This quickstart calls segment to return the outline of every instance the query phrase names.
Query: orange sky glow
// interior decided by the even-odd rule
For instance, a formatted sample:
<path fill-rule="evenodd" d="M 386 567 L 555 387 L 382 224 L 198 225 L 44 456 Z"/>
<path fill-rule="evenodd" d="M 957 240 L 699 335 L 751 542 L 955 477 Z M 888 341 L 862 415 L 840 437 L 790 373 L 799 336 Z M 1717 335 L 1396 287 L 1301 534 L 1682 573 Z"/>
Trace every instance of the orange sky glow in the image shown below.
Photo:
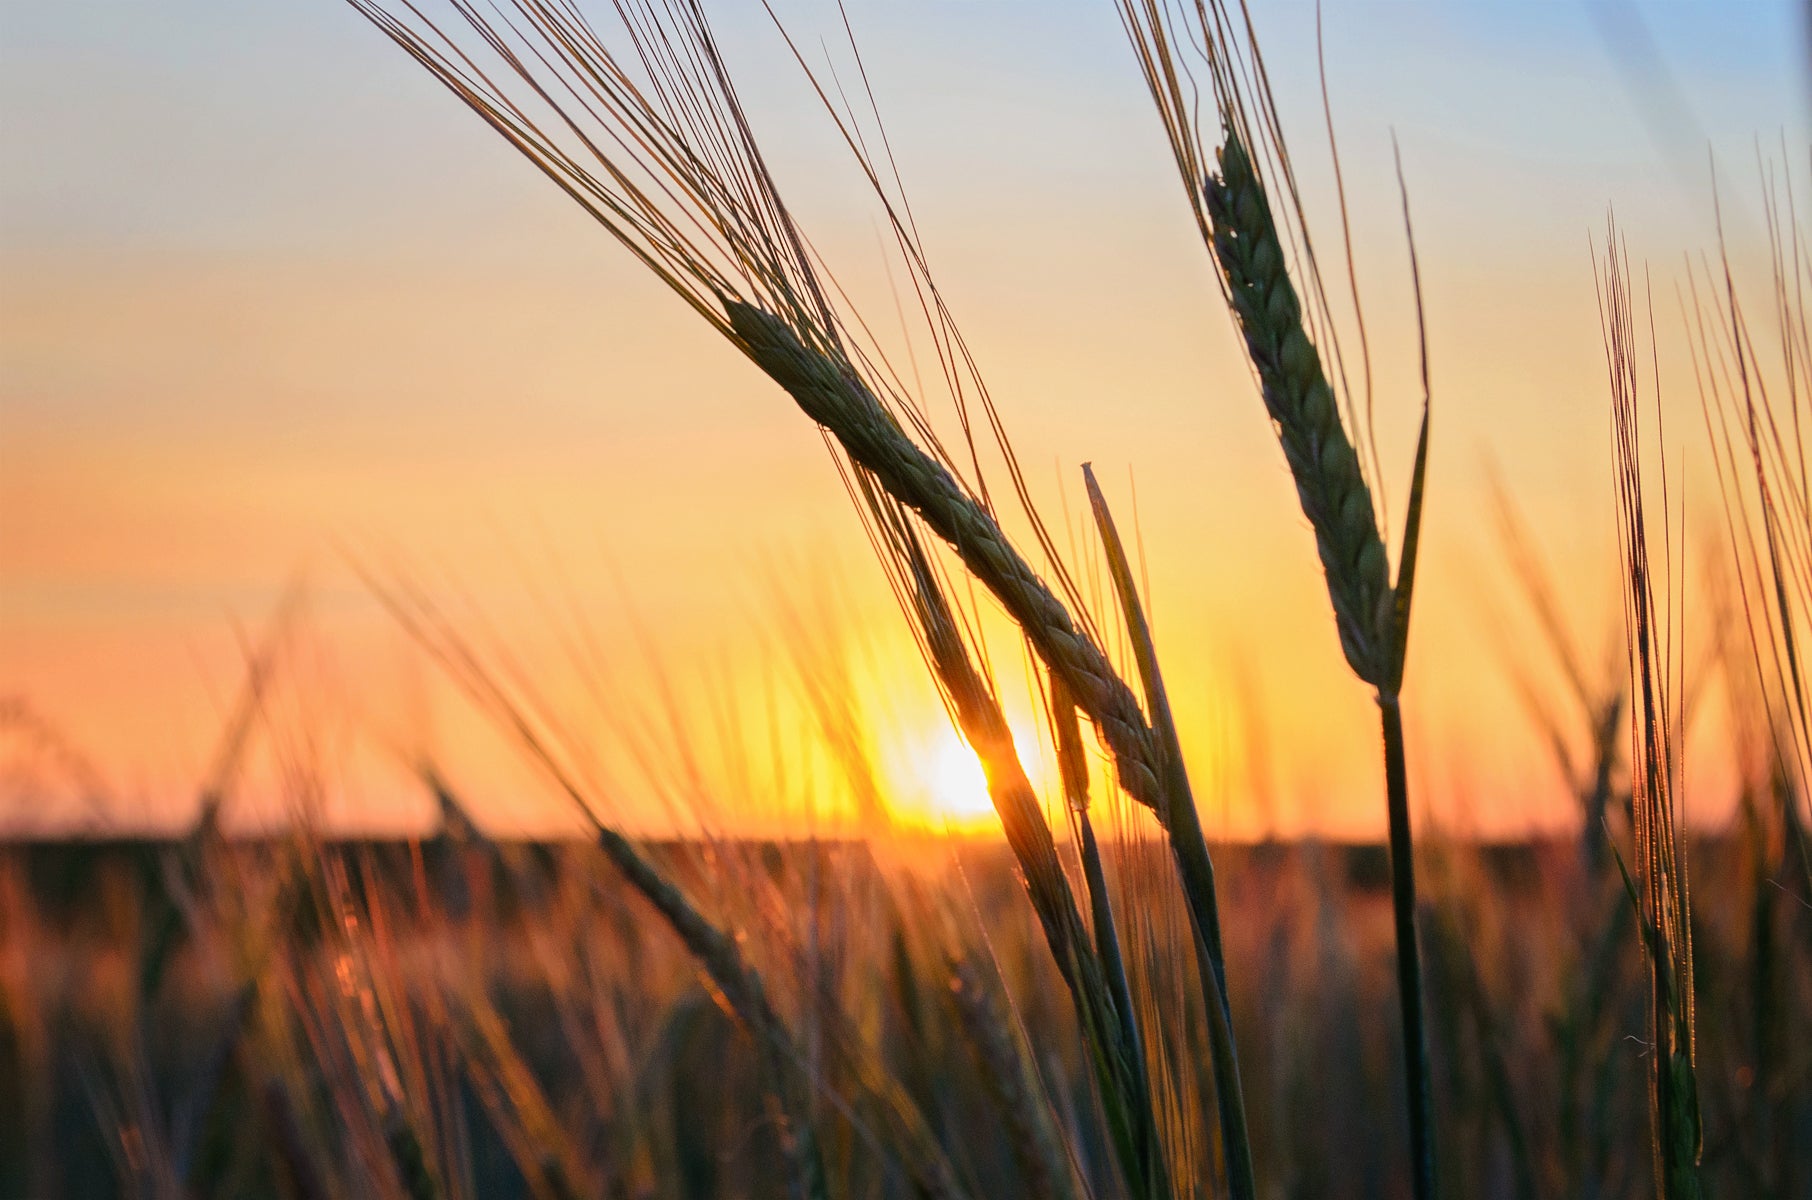
<path fill-rule="evenodd" d="M 916 829 L 988 830 L 992 819 L 819 435 L 785 396 L 343 4 L 228 15 L 180 3 L 152 24 L 130 4 L 105 3 L 0 16 L 0 647 L 0 829 L 171 828 L 192 815 L 254 652 L 293 581 L 304 581 L 237 791 L 242 826 L 268 824 L 300 805 L 344 829 L 425 829 L 434 811 L 411 766 L 432 757 L 488 829 L 513 834 L 577 828 L 569 808 L 386 613 L 353 566 L 416 588 L 544 712 L 611 817 L 640 832 L 848 830 L 859 824 L 861 786 L 826 732 L 847 718 L 892 817 Z M 1406 701 L 1416 802 L 1447 829 L 1495 836 L 1569 827 L 1577 814 L 1512 686 L 1519 676 L 1564 703 L 1495 536 L 1487 478 L 1501 476 L 1561 583 L 1577 641 L 1615 670 L 1620 637 L 1605 373 L 1590 249 L 1612 204 L 1634 257 L 1652 268 L 1664 387 L 1695 529 L 1718 519 L 1674 298 L 1684 256 L 1714 246 L 1709 145 L 1735 258 L 1760 261 L 1757 157 L 1790 163 L 1807 198 L 1807 42 L 1796 4 L 1645 6 L 1656 57 L 1636 59 L 1579 4 L 1471 5 L 1327 3 L 1328 68 L 1377 373 L 1385 485 L 1397 521 L 1418 415 L 1413 307 L 1389 140 L 1400 142 L 1423 276 L 1435 396 L 1428 524 Z M 1378 836 L 1384 827 L 1373 702 L 1342 663 L 1309 535 L 1109 0 L 1052 4 L 849 4 L 934 268 L 1000 408 L 1041 511 L 1092 579 L 1079 466 L 1092 462 L 1122 522 L 1136 521 L 1157 639 L 1210 835 Z M 756 4 L 714 3 L 788 197 L 866 314 L 892 319 L 873 215 Z M 1310 3 L 1259 5 L 1260 29 L 1319 229 L 1331 218 Z M 1036 783 L 1053 783 L 1024 651 L 998 621 L 987 626 L 990 658 Z M 1731 802 L 1713 714 L 1689 751 L 1694 812 L 1714 816 Z M 835 9 L 819 1 L 777 6 L 808 42 L 835 28 Z"/>

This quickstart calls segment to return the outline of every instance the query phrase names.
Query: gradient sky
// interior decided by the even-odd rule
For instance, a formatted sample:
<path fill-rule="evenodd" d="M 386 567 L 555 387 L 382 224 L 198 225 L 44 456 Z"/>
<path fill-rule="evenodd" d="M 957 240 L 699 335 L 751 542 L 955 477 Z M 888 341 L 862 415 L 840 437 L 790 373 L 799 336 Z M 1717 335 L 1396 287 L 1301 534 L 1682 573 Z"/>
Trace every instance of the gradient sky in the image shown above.
<path fill-rule="evenodd" d="M 191 808 L 257 632 L 299 570 L 311 596 L 251 792 L 314 788 L 337 821 L 405 826 L 426 812 L 399 764 L 424 746 L 447 761 L 495 828 L 534 830 L 563 819 L 479 720 L 436 680 L 345 566 L 345 549 L 430 582 L 470 634 L 507 650 L 587 740 L 627 819 L 657 827 L 667 811 L 635 761 L 672 762 L 660 687 L 721 778 L 744 770 L 719 736 L 734 725 L 770 767 L 804 741 L 783 603 L 846 646 L 884 772 L 903 790 L 931 784 L 947 733 L 820 440 L 795 408 L 550 186 L 344 5 L 6 1 L 0 9 L 0 689 L 91 763 L 109 798 L 104 815 L 76 803 L 69 773 L 16 728 L 0 749 L 0 823 L 169 822 Z M 1582 643 L 1610 646 L 1616 618 L 1606 387 L 1587 238 L 1601 237 L 1608 206 L 1669 297 L 1681 255 L 1712 245 L 1711 155 L 1738 258 L 1754 250 L 1757 151 L 1807 167 L 1807 35 L 1795 3 L 1326 2 L 1327 61 L 1379 374 L 1386 471 L 1399 505 L 1416 418 L 1408 274 L 1389 143 L 1396 132 L 1414 208 L 1437 395 L 1430 521 L 1407 703 L 1421 797 L 1454 826 L 1503 834 L 1567 822 L 1572 810 L 1506 684 L 1505 660 L 1540 663 L 1490 535 L 1486 464 L 1500 468 L 1566 585 Z M 1382 829 L 1369 696 L 1344 673 L 1307 532 L 1109 0 L 850 0 L 849 9 L 936 270 L 1050 513 L 1080 493 L 1077 465 L 1091 460 L 1125 513 L 1135 484 L 1161 650 L 1216 831 Z M 790 201 L 846 279 L 877 282 L 874 220 L 756 3 L 709 4 Z M 1328 215 L 1312 2 L 1259 4 L 1260 34 L 1312 203 Z M 776 7 L 804 42 L 835 33 L 835 6 L 782 0 Z M 589 690 L 571 629 L 583 624 L 610 679 Z"/>

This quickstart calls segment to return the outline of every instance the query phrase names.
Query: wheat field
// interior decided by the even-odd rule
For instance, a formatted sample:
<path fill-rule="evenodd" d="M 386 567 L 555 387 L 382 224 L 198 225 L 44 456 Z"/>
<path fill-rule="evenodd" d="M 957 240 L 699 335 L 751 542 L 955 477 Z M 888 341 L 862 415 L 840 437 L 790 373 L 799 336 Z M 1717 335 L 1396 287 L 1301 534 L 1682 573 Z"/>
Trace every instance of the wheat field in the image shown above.
<path fill-rule="evenodd" d="M 776 646 L 805 719 L 750 689 L 686 710 L 660 679 L 609 699 L 634 716 L 630 755 L 667 805 L 668 822 L 626 821 L 590 723 L 401 556 L 341 546 L 340 557 L 415 661 L 470 707 L 523 768 L 523 794 L 478 795 L 428 744 L 393 749 L 433 827 L 419 836 L 349 836 L 320 815 L 340 764 L 283 692 L 305 658 L 287 598 L 246 661 L 191 822 L 171 838 L 18 838 L 0 852 L 0 1195 L 27 1197 L 1066 1197 L 1812 1197 L 1811 697 L 1799 637 L 1812 610 L 1812 497 L 1801 412 L 1812 400 L 1804 148 L 1757 142 L 1758 258 L 1724 241 L 1722 176 L 1714 238 L 1665 275 L 1630 249 L 1614 210 L 1585 242 L 1599 363 L 1618 634 L 1600 658 L 1581 650 L 1593 618 L 1576 580 L 1554 574 L 1513 490 L 1500 486 L 1475 538 L 1530 636 L 1446 669 L 1510 674 L 1546 754 L 1508 782 L 1568 815 L 1565 829 L 1494 840 L 1436 819 L 1414 678 L 1423 525 L 1449 500 L 1428 484 L 1448 406 L 1416 232 L 1416 177 L 1393 162 L 1411 355 L 1409 395 L 1378 387 L 1336 129 L 1290 125 L 1253 17 L 1234 0 L 1114 0 L 1120 65 L 1144 92 L 1217 300 L 1182 318 L 1229 331 L 1247 392 L 1217 399 L 1267 427 L 1300 520 L 1277 554 L 1310 564 L 1349 684 L 1375 712 L 1383 839 L 1219 837 L 1212 814 L 1232 790 L 1200 754 L 1161 635 L 1137 497 L 1083 461 L 1062 466 L 1078 505 L 1054 508 L 1033 471 L 937 276 L 849 14 L 820 37 L 761 7 L 874 232 L 893 307 L 880 308 L 822 248 L 798 195 L 709 6 L 693 0 L 350 1 L 371 35 L 414 64 L 423 92 L 467 111 L 588 217 L 623 262 L 747 361 L 749 386 L 826 449 L 924 684 L 940 699 L 976 811 L 968 829 L 902 819 L 846 664 L 818 652 L 819 618 L 783 614 Z M 6 710 L 25 806 L 42 771 L 85 779 L 84 756 L 23 701 Z M 292 819 L 250 837 L 229 822 L 250 760 L 262 761 Z M 474 817 L 532 800 L 564 813 L 570 837 L 505 836 Z M 754 835 L 722 815 L 777 811 L 795 785 L 847 820 L 783 820 Z M 1717 822 L 1701 817 L 1688 742 L 1728 764 Z M 793 775 L 797 743 L 825 770 L 803 786 Z M 1257 568 L 1231 559 L 1204 568 L 1232 582 Z"/>

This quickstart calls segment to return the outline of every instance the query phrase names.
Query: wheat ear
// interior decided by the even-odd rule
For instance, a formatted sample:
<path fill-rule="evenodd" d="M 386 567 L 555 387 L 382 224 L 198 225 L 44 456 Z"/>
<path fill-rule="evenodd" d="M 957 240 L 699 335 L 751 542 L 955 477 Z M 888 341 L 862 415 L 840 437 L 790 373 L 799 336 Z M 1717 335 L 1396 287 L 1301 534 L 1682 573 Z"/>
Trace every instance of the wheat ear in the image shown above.
<path fill-rule="evenodd" d="M 809 348 L 781 318 L 752 305 L 727 297 L 723 302 L 736 337 L 752 360 L 793 398 L 805 413 L 834 436 L 853 460 L 880 480 L 884 490 L 916 512 L 1013 616 L 1050 670 L 1060 678 L 1111 749 L 1120 783 L 1127 793 L 1165 819 L 1168 807 L 1156 773 L 1149 730 L 1139 703 L 1092 640 L 1078 630 L 1067 609 L 1007 539 L 994 517 L 956 481 L 949 471 L 913 441 L 856 374 L 825 353 Z"/>
<path fill-rule="evenodd" d="M 1230 131 L 1219 153 L 1220 172 L 1206 179 L 1205 199 L 1212 230 L 1212 249 L 1225 277 L 1230 299 L 1260 383 L 1262 395 L 1292 473 L 1302 509 L 1314 532 L 1343 650 L 1354 672 L 1368 684 L 1387 690 L 1392 656 L 1392 595 L 1386 551 L 1357 452 L 1342 423 L 1335 395 L 1307 329 L 1264 187 L 1237 132 Z"/>
<path fill-rule="evenodd" d="M 1358 453 L 1343 423 L 1335 395 L 1307 326 L 1264 184 L 1241 136 L 1237 103 L 1224 102 L 1225 138 L 1218 154 L 1219 172 L 1205 178 L 1202 197 L 1211 249 L 1225 279 L 1228 301 L 1240 326 L 1262 395 L 1295 482 L 1301 507 L 1313 529 L 1342 649 L 1355 675 L 1376 689 L 1384 753 L 1398 983 L 1407 1089 L 1413 1193 L 1418 1200 L 1432 1200 L 1437 1191 L 1431 1074 L 1417 927 L 1413 845 L 1400 697 L 1426 465 L 1428 426 L 1426 406 L 1419 441 L 1397 587 L 1392 586 L 1388 557 Z"/>

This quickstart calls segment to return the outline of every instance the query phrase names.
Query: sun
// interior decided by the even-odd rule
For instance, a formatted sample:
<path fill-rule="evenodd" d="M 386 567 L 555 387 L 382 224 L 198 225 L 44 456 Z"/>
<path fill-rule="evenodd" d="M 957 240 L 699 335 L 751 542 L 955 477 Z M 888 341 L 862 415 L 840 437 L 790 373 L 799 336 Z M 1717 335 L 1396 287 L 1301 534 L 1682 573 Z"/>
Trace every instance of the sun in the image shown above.
<path fill-rule="evenodd" d="M 889 800 L 890 812 L 897 823 L 930 831 L 974 834 L 1000 830 L 981 761 L 957 731 L 945 724 L 898 745 L 890 774 L 895 781 Z M 1035 784 L 1038 777 L 1037 763 L 1023 754 L 1024 747 L 1036 744 L 1014 729 L 1014 741 Z"/>
<path fill-rule="evenodd" d="M 956 825 L 984 824 L 994 818 L 994 811 L 985 772 L 979 759 L 970 746 L 953 731 L 948 736 L 938 740 L 931 749 L 930 761 L 926 763 L 926 780 L 932 807 L 937 815 Z"/>

